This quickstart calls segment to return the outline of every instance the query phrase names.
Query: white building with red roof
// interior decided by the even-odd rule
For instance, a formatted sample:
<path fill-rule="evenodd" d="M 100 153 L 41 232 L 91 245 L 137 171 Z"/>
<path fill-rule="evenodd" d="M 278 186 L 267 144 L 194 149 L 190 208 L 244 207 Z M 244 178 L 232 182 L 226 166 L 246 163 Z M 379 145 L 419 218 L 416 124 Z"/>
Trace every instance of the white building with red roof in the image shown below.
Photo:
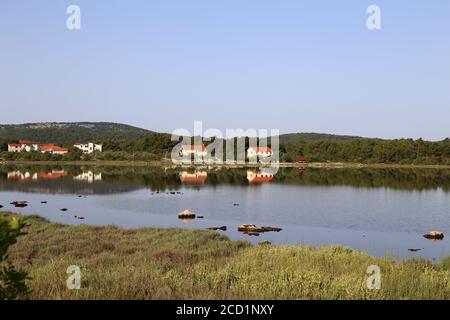
<path fill-rule="evenodd" d="M 191 155 L 195 155 L 200 157 L 204 157 L 207 155 L 207 151 L 205 145 L 203 144 L 199 145 L 182 145 L 180 151 L 181 155 L 184 157 Z"/>
<path fill-rule="evenodd" d="M 24 152 L 39 151 L 40 146 L 38 142 L 36 142 L 28 140 L 20 140 L 19 143 L 8 144 L 8 152 L 19 152 L 26 151 Z"/>
<path fill-rule="evenodd" d="M 40 145 L 40 151 L 43 153 L 48 153 L 58 155 L 68 154 L 68 149 L 51 144 Z"/>
<path fill-rule="evenodd" d="M 259 158 L 264 158 L 269 157 L 273 155 L 273 151 L 272 148 L 268 147 L 250 147 L 247 151 L 247 156 L 249 159 L 258 157 Z"/>

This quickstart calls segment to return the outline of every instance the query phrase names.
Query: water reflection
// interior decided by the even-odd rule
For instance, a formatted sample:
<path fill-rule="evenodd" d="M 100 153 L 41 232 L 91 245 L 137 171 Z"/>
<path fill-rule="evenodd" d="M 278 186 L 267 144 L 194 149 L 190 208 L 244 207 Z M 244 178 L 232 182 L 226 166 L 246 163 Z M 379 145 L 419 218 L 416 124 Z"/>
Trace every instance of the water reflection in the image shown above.
<path fill-rule="evenodd" d="M 387 251 L 401 255 L 415 254 L 435 258 L 448 254 L 450 247 L 448 238 L 435 242 L 423 238 L 423 234 L 431 230 L 440 230 L 446 234 L 450 232 L 448 213 L 450 206 L 450 170 L 426 169 L 341 169 L 291 168 L 282 168 L 275 174 L 263 168 L 242 168 L 232 169 L 209 167 L 184 169 L 171 167 L 166 168 L 145 166 L 128 167 L 112 166 L 101 167 L 91 166 L 0 166 L 0 203 L 6 210 L 19 211 L 25 214 L 39 214 L 53 221 L 78 224 L 80 219 L 89 224 L 114 224 L 126 227 L 156 226 L 161 227 L 184 227 L 221 230 L 234 239 L 266 240 L 276 243 L 302 243 L 315 245 L 340 244 L 351 246 L 374 254 L 385 255 Z M 282 228 L 283 232 L 261 233 L 257 230 L 249 230 L 250 234 L 240 234 L 237 228 L 244 224 Z M 179 219 L 177 213 L 188 208 L 202 215 L 195 218 Z M 60 212 L 61 208 L 68 208 L 68 212 Z"/>
<path fill-rule="evenodd" d="M 32 166 L 0 166 L 0 190 L 15 190 L 29 192 L 39 192 L 43 190 L 47 192 L 70 193 L 79 193 L 84 190 L 90 193 L 107 193 L 132 191 L 142 188 L 148 188 L 154 191 L 177 190 L 184 185 L 194 185 L 200 187 L 211 185 L 231 185 L 242 186 L 268 183 L 303 186 L 348 186 L 362 188 L 387 188 L 403 190 L 420 190 L 441 189 L 447 193 L 450 189 L 450 170 L 440 169 L 316 169 L 303 167 L 299 168 L 281 168 L 275 176 L 270 170 L 255 168 L 240 168 L 236 169 L 214 168 L 205 168 L 194 170 L 154 167 L 92 167 L 68 166 L 60 167 Z"/>
<path fill-rule="evenodd" d="M 142 184 L 136 181 L 127 179 L 115 178 L 110 177 L 109 181 L 103 181 L 103 174 L 101 170 L 93 169 L 86 169 L 78 167 L 60 168 L 38 167 L 0 167 L 0 191 L 17 191 L 39 193 L 56 193 L 60 194 L 67 193 L 75 193 L 98 194 L 121 192 L 126 192 L 136 190 L 142 187 Z"/>
<path fill-rule="evenodd" d="M 7 177 L 8 180 L 17 181 L 33 180 L 35 181 L 39 179 L 48 180 L 52 180 L 59 179 L 68 175 L 68 173 L 64 170 L 53 170 L 49 172 L 31 172 L 27 171 L 23 172 L 19 170 L 15 171 L 8 172 Z"/>
<path fill-rule="evenodd" d="M 247 180 L 248 180 L 250 184 L 257 184 L 266 182 L 270 182 L 274 179 L 274 174 L 270 171 L 266 169 L 262 169 L 260 170 L 248 170 L 247 173 Z"/>
<path fill-rule="evenodd" d="M 192 185 L 201 185 L 205 184 L 208 174 L 206 171 L 197 171 L 193 173 L 190 173 L 186 171 L 182 171 L 181 173 L 180 171 L 180 179 L 183 184 Z"/>
<path fill-rule="evenodd" d="M 89 170 L 88 171 L 84 171 L 84 172 L 78 175 L 73 177 L 74 180 L 80 181 L 84 181 L 90 183 L 101 181 L 102 181 L 102 173 L 94 173 L 93 171 Z"/>
<path fill-rule="evenodd" d="M 20 171 L 12 171 L 7 173 L 7 179 L 12 181 L 16 181 L 33 180 L 37 180 L 37 173 L 31 173 L 27 171 L 28 172 L 23 173 Z"/>

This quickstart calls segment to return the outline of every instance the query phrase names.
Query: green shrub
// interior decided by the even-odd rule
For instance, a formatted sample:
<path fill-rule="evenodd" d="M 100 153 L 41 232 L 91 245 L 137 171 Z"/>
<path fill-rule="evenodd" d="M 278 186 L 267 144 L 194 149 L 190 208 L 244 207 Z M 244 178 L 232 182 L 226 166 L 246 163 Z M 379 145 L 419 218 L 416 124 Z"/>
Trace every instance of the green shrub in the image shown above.
<path fill-rule="evenodd" d="M 28 293 L 29 289 L 25 283 L 28 277 L 26 272 L 17 271 L 8 261 L 8 251 L 9 247 L 17 242 L 17 237 L 26 234 L 22 231 L 25 226 L 24 221 L 15 217 L 8 219 L 4 217 L 0 217 L 0 293 L 0 300 L 8 300 L 17 298 L 20 295 Z"/>

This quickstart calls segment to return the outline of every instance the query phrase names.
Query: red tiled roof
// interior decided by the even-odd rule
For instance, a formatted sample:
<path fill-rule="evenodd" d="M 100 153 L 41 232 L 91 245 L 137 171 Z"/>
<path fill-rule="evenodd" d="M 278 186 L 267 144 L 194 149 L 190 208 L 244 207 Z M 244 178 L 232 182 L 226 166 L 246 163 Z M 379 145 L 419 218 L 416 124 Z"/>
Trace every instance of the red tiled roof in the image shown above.
<path fill-rule="evenodd" d="M 54 151 L 67 152 L 68 150 L 67 148 L 63 148 L 52 144 L 48 144 L 46 145 L 42 145 L 41 147 L 41 151 Z"/>
<path fill-rule="evenodd" d="M 268 147 L 250 147 L 253 149 L 258 153 L 259 152 L 267 152 L 272 153 L 272 148 Z"/>
<path fill-rule="evenodd" d="M 183 150 L 198 151 L 205 151 L 206 149 L 205 145 L 203 144 L 201 145 L 183 145 L 182 148 Z"/>

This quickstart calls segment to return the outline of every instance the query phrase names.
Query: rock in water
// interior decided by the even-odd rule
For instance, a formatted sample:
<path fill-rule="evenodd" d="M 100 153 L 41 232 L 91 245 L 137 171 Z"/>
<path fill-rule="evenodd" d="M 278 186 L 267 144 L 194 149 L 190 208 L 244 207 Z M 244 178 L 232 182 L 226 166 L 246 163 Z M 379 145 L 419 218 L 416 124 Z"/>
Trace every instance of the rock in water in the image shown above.
<path fill-rule="evenodd" d="M 195 213 L 189 210 L 185 210 L 183 211 L 178 214 L 178 218 L 181 219 L 195 219 L 196 215 Z"/>
<path fill-rule="evenodd" d="M 422 236 L 428 239 L 435 240 L 442 240 L 444 237 L 444 233 L 439 231 L 431 231 L 426 234 L 425 234 Z"/>
<path fill-rule="evenodd" d="M 238 227 L 238 231 L 241 232 L 248 232 L 257 233 L 264 232 L 262 228 L 255 226 L 257 225 L 251 225 L 245 224 Z"/>
<path fill-rule="evenodd" d="M 283 229 L 280 228 L 270 227 L 265 226 L 261 227 L 259 227 L 255 225 L 250 225 L 244 224 L 246 225 L 241 225 L 238 229 L 239 232 L 252 233 L 274 232 L 279 232 Z"/>
<path fill-rule="evenodd" d="M 59 210 L 62 211 L 64 212 L 69 210 L 67 208 L 63 208 Z"/>
<path fill-rule="evenodd" d="M 206 229 L 211 230 L 218 231 L 216 230 L 226 231 L 227 229 L 227 227 L 226 226 L 222 226 L 220 227 L 214 227 L 208 228 Z"/>
<path fill-rule="evenodd" d="M 265 232 L 279 232 L 283 230 L 281 228 L 269 227 L 263 227 L 265 226 L 261 227 L 264 231 Z"/>
<path fill-rule="evenodd" d="M 14 202 L 10 202 L 10 204 L 15 206 L 16 208 L 20 208 L 27 207 L 28 205 L 27 201 L 12 201 Z"/>

